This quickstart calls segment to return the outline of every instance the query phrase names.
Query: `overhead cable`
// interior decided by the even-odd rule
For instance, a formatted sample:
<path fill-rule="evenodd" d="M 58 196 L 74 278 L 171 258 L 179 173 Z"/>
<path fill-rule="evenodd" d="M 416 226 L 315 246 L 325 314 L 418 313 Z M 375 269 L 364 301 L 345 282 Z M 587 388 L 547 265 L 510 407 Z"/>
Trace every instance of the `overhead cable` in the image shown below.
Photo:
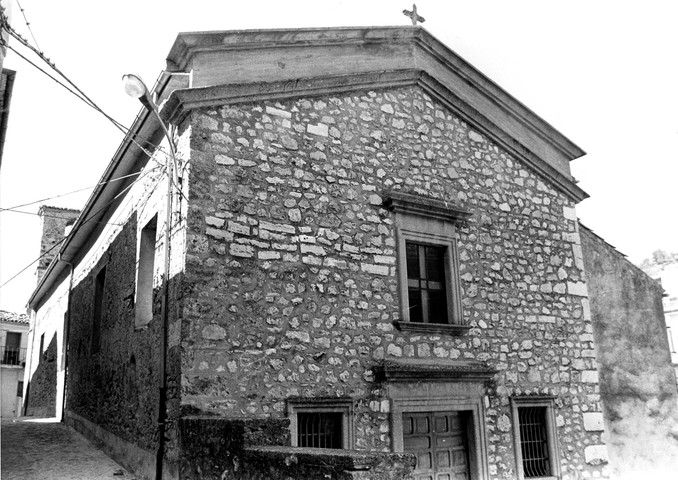
<path fill-rule="evenodd" d="M 152 153 L 136 139 L 138 135 L 130 133 L 129 129 L 106 113 L 69 78 L 41 51 L 35 48 L 14 29 L 8 22 L 6 17 L 2 15 L 1 22 L 2 26 L 9 34 L 23 45 L 34 53 L 53 70 L 61 76 L 72 88 L 68 87 L 62 82 L 55 78 L 22 55 L 15 49 L 5 42 L 0 41 L 1 44 L 7 47 L 40 71 L 65 88 L 89 106 L 101 114 L 123 133 L 129 136 L 130 140 L 136 145 L 151 159 Z M 140 139 L 150 147 L 159 151 L 169 158 L 169 154 L 160 147 L 145 139 Z"/>
<path fill-rule="evenodd" d="M 149 174 L 154 170 L 149 170 L 142 175 L 120 192 L 108 202 L 101 207 L 95 212 L 90 215 L 88 219 L 84 220 L 79 226 L 80 227 L 94 220 L 97 215 L 116 201 L 121 196 L 127 192 L 143 178 L 148 174 Z M 70 237 L 66 236 L 49 249 L 27 265 L 9 279 L 0 285 L 0 289 L 5 286 L 53 250 L 59 245 Z M 96 222 L 99 223 L 104 223 L 108 224 L 108 222 Z M 112 222 L 111 225 L 115 225 Z"/>
<path fill-rule="evenodd" d="M 0 208 L 0 212 L 5 211 L 14 211 L 19 208 L 32 205 L 38 203 L 49 201 L 58 198 L 83 191 L 92 189 L 98 186 L 102 186 L 108 184 L 131 177 L 135 176 L 140 175 L 145 172 L 140 171 L 135 173 L 123 176 L 117 177 L 105 182 L 101 182 L 95 185 L 79 189 L 61 194 L 30 202 L 6 208 Z M 157 166 L 148 171 L 149 172 L 160 168 Z"/>

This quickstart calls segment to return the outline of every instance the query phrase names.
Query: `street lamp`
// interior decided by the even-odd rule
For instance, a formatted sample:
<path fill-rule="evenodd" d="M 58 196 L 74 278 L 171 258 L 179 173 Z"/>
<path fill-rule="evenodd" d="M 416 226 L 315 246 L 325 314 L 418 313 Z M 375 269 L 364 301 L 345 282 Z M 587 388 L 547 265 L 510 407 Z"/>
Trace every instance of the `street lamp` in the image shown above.
<path fill-rule="evenodd" d="M 145 84 L 140 77 L 134 74 L 126 74 L 122 76 L 123 88 L 126 94 L 134 98 L 140 99 L 143 97 L 147 99 L 150 98 L 150 94 Z M 148 105 L 142 100 L 141 100 L 147 108 L 152 109 L 152 107 Z"/>
<path fill-rule="evenodd" d="M 176 174 L 178 175 L 176 153 L 173 141 L 165 123 L 160 116 L 158 109 L 147 87 L 141 78 L 134 74 L 126 74 L 122 76 L 123 88 L 126 94 L 133 98 L 138 99 L 146 109 L 152 112 L 158 120 L 169 143 L 170 154 Z"/>
<path fill-rule="evenodd" d="M 148 110 L 154 114 L 161 126 L 169 145 L 171 162 L 167 162 L 167 186 L 166 221 L 164 238 L 165 246 L 165 266 L 163 276 L 162 320 L 161 329 L 161 339 L 160 378 L 158 408 L 158 450 L 156 458 L 156 480 L 162 480 L 166 421 L 167 386 L 166 371 L 167 341 L 169 302 L 170 254 L 170 248 L 173 200 L 173 174 L 178 173 L 176 152 L 172 137 L 155 104 L 146 85 L 137 75 L 127 74 L 122 77 L 124 91 L 130 96 L 139 100 Z"/>

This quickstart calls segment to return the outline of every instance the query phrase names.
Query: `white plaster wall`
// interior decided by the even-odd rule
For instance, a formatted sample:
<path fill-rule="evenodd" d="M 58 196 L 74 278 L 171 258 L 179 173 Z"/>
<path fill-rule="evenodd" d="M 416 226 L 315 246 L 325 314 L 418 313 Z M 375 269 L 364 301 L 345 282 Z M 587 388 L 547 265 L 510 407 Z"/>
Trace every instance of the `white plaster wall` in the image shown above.
<path fill-rule="evenodd" d="M 23 375 L 24 369 L 17 367 L 8 367 L 4 366 L 0 369 L 1 407 L 1 414 L 2 418 L 10 418 L 19 416 L 21 410 L 17 408 L 17 386 L 18 382 L 23 380 Z"/>

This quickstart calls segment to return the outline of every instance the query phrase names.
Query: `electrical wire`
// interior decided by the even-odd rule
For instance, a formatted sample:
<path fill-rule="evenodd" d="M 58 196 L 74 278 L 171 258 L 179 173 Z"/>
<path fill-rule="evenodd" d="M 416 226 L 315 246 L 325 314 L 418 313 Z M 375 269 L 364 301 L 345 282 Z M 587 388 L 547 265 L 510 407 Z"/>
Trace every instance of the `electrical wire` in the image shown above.
<path fill-rule="evenodd" d="M 155 185 L 152 186 L 141 203 L 137 205 L 136 210 L 139 211 L 143 211 L 151 199 L 155 192 L 158 188 L 163 182 L 161 182 L 162 177 L 160 177 L 156 179 Z"/>
<path fill-rule="evenodd" d="M 60 246 L 67 238 L 65 237 L 59 241 L 36 259 L 27 265 L 22 269 L 1 285 L 0 284 L 0 289 L 2 288 L 12 281 L 29 268 L 51 252 L 58 246 Z"/>
<path fill-rule="evenodd" d="M 31 28 L 27 18 L 25 12 L 24 8 L 20 4 L 19 0 L 15 0 L 21 12 L 24 19 L 26 25 L 31 36 L 32 37 L 37 49 L 41 51 L 36 38 Z"/>
<path fill-rule="evenodd" d="M 0 20 L 0 26 L 6 30 L 11 36 L 33 52 L 65 80 L 72 88 L 55 78 L 5 42 L 0 42 L 3 46 L 7 47 L 23 59 L 56 82 L 89 106 L 101 114 L 123 133 L 152 160 L 154 155 L 136 139 L 137 134 L 131 134 L 130 130 L 106 113 L 51 61 L 40 49 L 33 46 L 9 25 L 6 15 L 1 15 Z M 106 208 L 146 175 L 142 175 L 120 192 L 109 202 L 94 213 L 86 220 L 82 222 L 80 226 L 92 220 L 102 209 Z M 50 252 L 58 245 L 64 242 L 67 237 L 59 242 L 0 286 L 2 288 L 19 275 Z M 167 161 L 171 160 L 170 155 L 159 146 L 145 139 L 141 140 L 152 148 L 166 156 Z M 186 198 L 181 189 L 172 178 L 172 183 L 183 197 Z M 30 31 L 36 44 L 35 38 L 27 22 Z M 30 213 L 14 210 L 10 210 L 19 213 Z M 146 174 L 156 170 L 151 168 Z M 158 183 L 154 186 L 153 191 L 157 188 Z"/>
<path fill-rule="evenodd" d="M 16 213 L 28 215 L 37 216 L 48 218 L 52 218 L 63 219 L 63 217 L 55 215 L 41 214 L 36 212 L 32 212 L 17 210 L 4 210 L 10 213 Z M 102 223 L 106 224 L 107 223 L 111 225 L 122 226 L 123 224 L 112 223 L 106 222 L 94 222 L 97 223 Z"/>
<path fill-rule="evenodd" d="M 68 77 L 47 57 L 40 51 L 34 47 L 15 30 L 7 21 L 3 19 L 3 25 L 10 35 L 26 47 L 32 51 L 42 60 L 46 63 L 68 83 L 71 87 L 75 89 L 82 98 L 93 108 L 103 115 L 117 127 L 124 131 L 125 127 L 119 122 L 108 115 L 81 89 Z"/>
<path fill-rule="evenodd" d="M 75 88 L 74 90 L 53 76 L 23 55 L 10 45 L 0 40 L 0 44 L 7 47 L 21 58 L 60 85 L 87 105 L 94 109 L 106 118 L 123 133 L 129 137 L 130 141 L 143 151 L 150 159 L 159 164 L 154 155 L 137 140 L 138 134 L 131 134 L 130 130 L 106 113 L 95 103 L 78 87 L 56 67 L 54 63 L 45 56 L 43 52 L 39 51 L 34 48 L 9 25 L 5 17 L 2 17 L 2 25 L 11 35 L 36 54 L 56 72 Z M 140 139 L 145 143 L 160 153 L 165 155 L 167 161 L 171 160 L 170 155 L 162 147 L 151 142 L 145 139 Z M 174 180 L 171 181 L 182 197 L 188 200 L 179 186 Z M 0 209 L 1 212 L 10 209 Z M 20 213 L 28 213 L 26 212 L 17 212 Z"/>
<path fill-rule="evenodd" d="M 7 211 L 14 211 L 19 208 L 32 205 L 38 203 L 49 201 L 58 198 L 91 189 L 118 181 L 124 179 L 134 176 L 140 175 L 145 172 L 140 172 L 135 173 L 115 178 L 105 182 L 101 182 L 95 185 L 83 188 L 69 192 L 54 196 L 11 207 L 5 208 L 0 208 L 0 212 Z M 150 170 L 158 169 L 161 166 L 157 166 Z"/>
<path fill-rule="evenodd" d="M 73 94 L 82 101 L 89 105 L 89 103 L 85 99 L 80 96 L 73 90 L 62 82 L 51 75 L 32 61 L 20 53 L 14 48 L 9 44 L 3 41 L 0 41 L 0 45 L 4 46 L 13 52 L 25 61 L 37 69 L 41 72 Z"/>
<path fill-rule="evenodd" d="M 137 140 L 138 135 L 130 133 L 129 129 L 106 113 L 92 100 L 72 81 L 47 57 L 40 51 L 34 47 L 15 30 L 9 24 L 5 16 L 2 16 L 1 21 L 2 27 L 14 38 L 34 53 L 69 84 L 74 88 L 72 89 L 51 75 L 21 54 L 6 42 L 0 40 L 0 44 L 6 47 L 70 92 L 86 104 L 101 114 L 125 135 L 129 135 L 130 140 L 136 145 L 151 159 L 152 153 Z M 162 153 L 169 159 L 170 155 L 160 147 L 145 139 L 140 139 L 150 147 Z"/>
<path fill-rule="evenodd" d="M 146 154 L 149 158 L 153 158 L 153 154 L 149 150 L 139 143 L 135 137 L 139 136 L 135 134 L 131 134 L 127 128 L 105 113 L 95 107 L 86 99 L 81 96 L 67 85 L 51 75 L 46 71 L 29 59 L 23 55 L 10 45 L 0 40 L 0 45 L 5 46 L 14 53 L 58 84 L 60 85 L 87 105 L 93 108 L 101 113 L 119 129 L 123 133 L 130 136 L 130 140 Z M 146 143 L 152 148 L 153 148 L 165 155 L 169 158 L 169 155 L 160 146 L 156 145 L 145 139 L 141 139 Z"/>
<path fill-rule="evenodd" d="M 79 225 L 79 228 L 93 220 L 95 216 L 115 202 L 121 196 L 126 193 L 143 178 L 155 170 L 156 169 L 151 169 L 135 180 L 131 184 L 126 187 L 108 202 L 91 215 Z M 64 242 L 69 237 L 67 236 L 62 239 L 49 249 L 27 265 L 9 279 L 0 285 L 0 289 L 12 281 L 29 268 L 51 252 L 57 246 Z M 106 222 L 96 222 L 99 223 L 108 223 Z"/>

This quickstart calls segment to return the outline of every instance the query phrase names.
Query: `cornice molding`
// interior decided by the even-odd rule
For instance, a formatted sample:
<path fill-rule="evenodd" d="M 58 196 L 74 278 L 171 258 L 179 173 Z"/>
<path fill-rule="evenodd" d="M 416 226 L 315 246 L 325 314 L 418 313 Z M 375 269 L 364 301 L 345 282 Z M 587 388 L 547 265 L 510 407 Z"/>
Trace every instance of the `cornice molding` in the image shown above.
<path fill-rule="evenodd" d="M 186 71 L 194 69 L 197 87 L 232 83 L 269 81 L 326 75 L 407 69 L 424 70 L 459 95 L 462 100 L 500 124 L 512 136 L 520 139 L 538 155 L 543 155 L 567 176 L 569 172 L 567 162 L 586 153 L 531 110 L 426 30 L 420 26 L 383 26 L 379 27 L 349 27 L 193 32 L 179 34 L 167 58 L 168 69 Z"/>
<path fill-rule="evenodd" d="M 164 119 L 175 124 L 181 123 L 192 110 L 230 104 L 254 103 L 264 101 L 277 101 L 294 98 L 341 95 L 364 91 L 412 86 L 419 86 L 429 95 L 444 105 L 452 112 L 477 130 L 485 135 L 538 174 L 548 180 L 562 193 L 575 202 L 579 202 L 589 196 L 570 179 L 544 161 L 495 124 L 468 105 L 447 88 L 424 71 L 413 69 L 403 70 L 372 72 L 355 74 L 326 76 L 273 82 L 262 82 L 221 85 L 217 86 L 174 90 L 162 106 L 161 114 Z"/>
<path fill-rule="evenodd" d="M 465 82 L 471 84 L 501 109 L 505 110 L 515 119 L 539 136 L 542 140 L 551 144 L 571 159 L 583 156 L 585 152 L 529 108 L 509 94 L 497 84 L 483 74 L 423 28 L 419 27 L 414 33 L 414 40 L 421 49 L 427 52 L 452 71 Z"/>
<path fill-rule="evenodd" d="M 423 196 L 410 194 L 398 191 L 388 191 L 385 195 L 384 207 L 397 213 L 407 213 L 416 215 L 422 217 L 430 218 L 450 222 L 456 222 L 470 218 L 472 213 L 451 202 Z"/>
<path fill-rule="evenodd" d="M 269 82 L 260 82 L 222 85 L 216 86 L 174 90 L 162 107 L 161 114 L 164 119 L 176 124 L 182 121 L 191 110 L 227 104 L 251 103 L 268 100 L 275 101 L 293 98 L 308 97 L 315 97 L 323 95 L 337 95 L 366 90 L 381 88 L 392 88 L 416 85 L 421 72 L 414 70 L 402 70 L 398 71 L 376 72 L 357 74 L 328 76 Z"/>
<path fill-rule="evenodd" d="M 458 381 L 489 382 L 499 371 L 478 362 L 450 361 L 439 361 L 428 363 L 423 361 L 403 360 L 385 360 L 383 363 L 373 369 L 376 378 L 388 382 L 410 382 L 433 381 Z"/>
<path fill-rule="evenodd" d="M 167 57 L 168 64 L 174 70 L 185 70 L 193 56 L 198 53 L 214 53 L 261 49 L 281 49 L 297 46 L 313 46 L 326 47 L 334 45 L 386 44 L 411 40 L 422 27 L 400 26 L 377 26 L 373 27 L 340 27 L 277 29 L 260 29 L 225 31 L 185 32 L 179 33 Z"/>

